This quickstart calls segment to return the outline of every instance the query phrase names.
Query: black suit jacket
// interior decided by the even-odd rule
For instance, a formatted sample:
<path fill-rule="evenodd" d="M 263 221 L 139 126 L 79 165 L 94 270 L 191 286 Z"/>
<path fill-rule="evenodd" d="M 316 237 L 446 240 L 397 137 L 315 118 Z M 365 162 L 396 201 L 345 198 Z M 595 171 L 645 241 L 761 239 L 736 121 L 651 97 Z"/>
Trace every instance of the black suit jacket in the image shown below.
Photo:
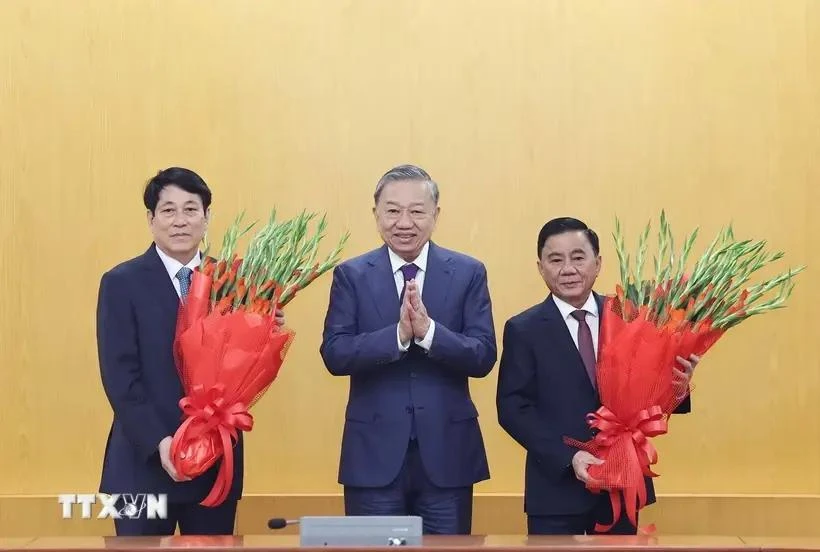
<path fill-rule="evenodd" d="M 157 446 L 162 438 L 175 433 L 182 420 L 182 413 L 178 405 L 183 392 L 174 359 L 173 348 L 180 299 L 153 244 L 144 254 L 121 264 L 104 274 L 101 280 L 97 311 L 97 338 L 102 384 L 113 411 L 113 420 L 106 444 L 100 488 L 102 493 L 167 493 L 169 502 L 198 502 L 204 499 L 213 485 L 220 462 L 200 476 L 188 482 L 175 483 L 161 466 Z M 234 450 L 234 476 L 229 500 L 240 498 L 243 484 L 243 444 L 241 437 Z"/>
<path fill-rule="evenodd" d="M 525 511 L 530 515 L 561 515 L 587 513 L 603 495 L 591 493 L 576 479 L 570 460 L 578 450 L 563 443 L 563 437 L 568 436 L 585 442 L 594 436 L 586 421 L 586 415 L 601 407 L 597 392 L 589 380 L 583 362 L 557 306 L 550 294 L 546 300 L 513 317 L 505 324 L 497 390 L 497 409 L 500 426 L 527 451 L 525 481 Z M 647 505 L 656 501 L 651 479 L 647 478 Z M 689 412 L 690 404 L 688 397 L 675 412 Z M 599 310 L 602 314 L 604 297 L 594 294 Z"/>

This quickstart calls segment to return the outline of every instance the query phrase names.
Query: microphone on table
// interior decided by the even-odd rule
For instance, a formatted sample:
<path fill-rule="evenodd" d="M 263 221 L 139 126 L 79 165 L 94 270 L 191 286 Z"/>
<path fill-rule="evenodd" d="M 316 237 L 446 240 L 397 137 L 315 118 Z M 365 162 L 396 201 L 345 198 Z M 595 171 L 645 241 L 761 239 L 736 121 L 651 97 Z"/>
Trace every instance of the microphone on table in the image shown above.
<path fill-rule="evenodd" d="M 298 524 L 300 520 L 287 520 L 284 518 L 271 518 L 268 522 L 268 528 L 273 530 L 285 528 L 286 526 L 291 525 Z"/>

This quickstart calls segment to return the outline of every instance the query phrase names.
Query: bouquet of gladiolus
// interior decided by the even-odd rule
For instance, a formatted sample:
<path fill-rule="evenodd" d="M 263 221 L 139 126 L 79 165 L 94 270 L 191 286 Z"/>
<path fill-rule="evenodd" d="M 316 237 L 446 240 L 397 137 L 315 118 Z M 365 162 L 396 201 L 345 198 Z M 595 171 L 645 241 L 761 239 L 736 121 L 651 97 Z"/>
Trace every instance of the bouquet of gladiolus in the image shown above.
<path fill-rule="evenodd" d="M 621 280 L 615 295 L 606 298 L 602 315 L 596 380 L 602 407 L 587 416 L 587 423 L 598 433 L 587 443 L 565 437 L 566 443 L 587 451 L 604 460 L 603 464 L 590 466 L 587 488 L 595 492 L 609 491 L 614 517 L 611 525 L 598 524 L 596 530 L 607 531 L 621 517 L 621 496 L 629 520 L 636 526 L 637 511 L 646 505 L 645 477 L 657 477 L 649 467 L 659 459 L 650 439 L 667 432 L 667 419 L 691 391 L 687 381 L 674 375 L 677 355 L 688 360 L 691 354 L 702 356 L 730 329 L 751 317 L 783 307 L 794 286 L 792 278 L 805 267 L 789 270 L 754 285 L 748 285 L 753 273 L 784 256 L 782 252 L 765 252 L 765 241 L 735 240 L 731 226 L 724 228 L 714 239 L 687 276 L 686 265 L 697 235 L 697 229 L 688 236 L 678 257 L 666 215 L 661 212 L 658 251 L 654 261 L 654 274 L 647 280 L 642 275 L 646 255 L 649 224 L 640 237 L 633 271 L 617 219 L 614 236 Z"/>
<path fill-rule="evenodd" d="M 176 331 L 175 356 L 185 395 L 179 403 L 185 418 L 172 439 L 171 457 L 179 476 L 198 477 L 222 457 L 222 462 L 213 488 L 201 505 L 216 506 L 223 502 L 231 489 L 233 473 L 233 449 L 241 431 L 251 431 L 254 421 L 248 409 L 264 394 L 277 375 L 295 333 L 276 324 L 275 313 L 291 301 L 298 292 L 335 265 L 349 235 L 344 235 L 335 249 L 321 262 L 317 261 L 318 247 L 326 228 L 325 217 L 321 219 L 313 235 L 309 237 L 309 223 L 316 215 L 304 213 L 293 219 L 277 223 L 274 211 L 269 221 L 251 240 L 243 258 L 237 258 L 237 241 L 254 225 L 241 229 L 241 214 L 224 234 L 222 250 L 217 258 L 209 257 L 207 246 L 201 264 L 193 273 L 189 294 L 180 309 Z"/>

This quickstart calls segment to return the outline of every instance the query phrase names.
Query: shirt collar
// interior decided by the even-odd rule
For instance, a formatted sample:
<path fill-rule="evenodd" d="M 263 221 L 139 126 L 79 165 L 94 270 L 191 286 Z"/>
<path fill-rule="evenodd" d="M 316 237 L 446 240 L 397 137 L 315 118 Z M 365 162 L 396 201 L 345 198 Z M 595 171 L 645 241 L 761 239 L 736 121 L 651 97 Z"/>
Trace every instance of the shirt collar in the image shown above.
<path fill-rule="evenodd" d="M 552 297 L 564 320 L 569 319 L 575 310 L 579 310 L 554 295 Z M 593 317 L 598 317 L 598 305 L 592 292 L 580 310 L 584 310 Z"/>
<path fill-rule="evenodd" d="M 167 255 L 156 245 L 155 249 L 167 271 L 169 275 L 172 279 L 176 278 L 178 271 L 183 267 L 183 264 Z M 193 259 L 185 265 L 184 265 L 193 270 L 201 264 L 201 255 L 198 250 Z"/>
<path fill-rule="evenodd" d="M 420 253 L 415 260 L 411 261 L 414 264 L 423 272 L 426 270 L 429 248 L 429 240 L 423 247 Z M 388 254 L 390 259 L 392 270 L 394 274 L 401 269 L 402 266 L 409 263 L 400 257 L 388 247 Z"/>

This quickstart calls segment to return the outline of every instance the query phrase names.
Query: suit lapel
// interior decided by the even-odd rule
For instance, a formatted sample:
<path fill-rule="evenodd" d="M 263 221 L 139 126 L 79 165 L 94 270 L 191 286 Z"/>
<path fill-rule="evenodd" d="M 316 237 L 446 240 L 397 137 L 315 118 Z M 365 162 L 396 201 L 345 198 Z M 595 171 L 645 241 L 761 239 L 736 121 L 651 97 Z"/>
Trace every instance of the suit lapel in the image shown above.
<path fill-rule="evenodd" d="M 601 341 L 602 329 L 604 321 L 604 305 L 605 297 L 598 294 L 593 291 L 592 293 L 598 308 L 598 318 L 597 333 L 596 366 L 602 356 L 600 355 L 602 347 L 600 341 Z"/>
<path fill-rule="evenodd" d="M 422 301 L 430 317 L 434 320 L 446 320 L 447 316 L 446 301 L 455 270 L 451 256 L 430 241 L 426 273 L 422 293 Z"/>
<path fill-rule="evenodd" d="M 143 256 L 143 268 L 146 274 L 145 275 L 144 283 L 146 284 L 148 296 L 159 305 L 163 313 L 167 313 L 169 317 L 175 325 L 180 303 L 176 290 L 162 261 L 156 251 L 153 244 Z"/>
<path fill-rule="evenodd" d="M 597 304 L 598 308 L 598 316 L 599 320 L 598 327 L 598 333 L 600 339 L 601 329 L 603 325 L 604 310 L 605 304 L 605 297 L 596 293 L 593 290 L 593 296 Z M 600 352 L 600 341 L 599 343 L 598 351 Z"/>
<path fill-rule="evenodd" d="M 386 324 L 398 323 L 400 305 L 394 277 L 386 246 L 383 246 L 373 253 L 368 262 L 370 266 L 366 277 L 370 294 L 373 299 L 375 307 L 380 316 Z"/>

